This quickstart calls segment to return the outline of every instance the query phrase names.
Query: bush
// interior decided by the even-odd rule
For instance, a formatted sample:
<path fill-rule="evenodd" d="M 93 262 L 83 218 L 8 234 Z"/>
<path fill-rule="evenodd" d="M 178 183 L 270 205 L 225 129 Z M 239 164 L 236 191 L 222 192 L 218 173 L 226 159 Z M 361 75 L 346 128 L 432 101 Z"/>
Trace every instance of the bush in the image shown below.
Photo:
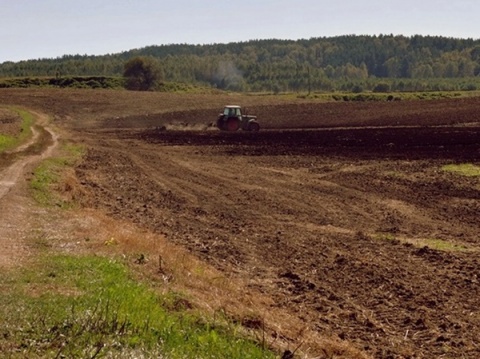
<path fill-rule="evenodd" d="M 125 86 L 128 90 L 143 91 L 150 91 L 156 88 L 161 80 L 161 73 L 158 61 L 152 57 L 135 57 L 127 62 L 124 67 L 123 75 L 125 79 Z"/>
<path fill-rule="evenodd" d="M 462 90 L 467 91 L 475 91 L 477 90 L 477 86 L 474 84 L 469 84 L 465 85 L 462 89 Z"/>
<path fill-rule="evenodd" d="M 102 86 L 98 81 L 94 80 L 90 80 L 86 82 L 87 87 L 94 88 L 101 88 Z"/>
<path fill-rule="evenodd" d="M 374 87 L 372 91 L 375 93 L 385 93 L 390 92 L 390 85 L 386 83 L 379 83 Z"/>
<path fill-rule="evenodd" d="M 364 91 L 363 87 L 359 85 L 356 85 L 352 87 L 351 91 L 354 93 L 362 93 Z"/>

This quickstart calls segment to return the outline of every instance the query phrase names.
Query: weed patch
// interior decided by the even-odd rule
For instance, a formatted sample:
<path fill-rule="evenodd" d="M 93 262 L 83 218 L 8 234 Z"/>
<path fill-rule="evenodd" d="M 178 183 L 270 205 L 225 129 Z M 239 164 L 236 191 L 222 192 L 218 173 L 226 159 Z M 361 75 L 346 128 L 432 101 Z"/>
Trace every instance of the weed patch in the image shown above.
<path fill-rule="evenodd" d="M 453 243 L 438 239 L 426 239 L 422 241 L 422 243 L 430 248 L 442 251 L 453 252 L 462 252 L 470 250 L 465 246 L 454 243 Z"/>
<path fill-rule="evenodd" d="M 475 165 L 470 163 L 466 163 L 464 164 L 456 164 L 446 165 L 442 167 L 443 172 L 444 171 L 451 172 L 464 176 L 471 177 L 476 177 L 480 176 L 480 166 Z"/>
<path fill-rule="evenodd" d="M 376 233 L 374 237 L 378 240 L 382 241 L 388 241 L 400 243 L 408 243 L 414 246 L 419 248 L 428 247 L 435 250 L 447 252 L 468 252 L 472 250 L 466 246 L 461 244 L 449 242 L 444 240 L 431 238 L 406 238 L 401 236 L 397 236 L 390 233 Z"/>

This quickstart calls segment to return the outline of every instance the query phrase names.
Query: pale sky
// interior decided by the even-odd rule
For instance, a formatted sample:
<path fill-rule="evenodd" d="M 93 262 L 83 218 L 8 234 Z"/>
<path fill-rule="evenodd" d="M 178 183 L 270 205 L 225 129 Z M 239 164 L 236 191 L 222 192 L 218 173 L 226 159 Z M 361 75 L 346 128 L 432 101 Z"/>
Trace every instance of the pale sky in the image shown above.
<path fill-rule="evenodd" d="M 410 36 L 415 34 L 480 39 L 480 0 L 275 0 L 64 0 L 0 0 L 0 62 L 59 57 L 66 55 L 100 55 L 120 52 L 152 45 L 173 44 L 206 44 L 235 42 L 259 39 L 305 39 L 343 35 L 370 35 L 389 34 Z"/>

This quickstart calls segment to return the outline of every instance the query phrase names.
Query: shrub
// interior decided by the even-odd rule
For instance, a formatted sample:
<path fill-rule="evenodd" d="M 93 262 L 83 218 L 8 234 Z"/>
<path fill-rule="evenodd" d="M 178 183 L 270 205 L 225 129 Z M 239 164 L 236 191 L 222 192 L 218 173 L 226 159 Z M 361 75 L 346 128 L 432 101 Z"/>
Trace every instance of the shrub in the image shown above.
<path fill-rule="evenodd" d="M 354 93 L 362 93 L 364 90 L 362 86 L 358 85 L 354 85 L 351 90 Z"/>
<path fill-rule="evenodd" d="M 147 91 L 154 90 L 160 81 L 161 79 L 161 72 L 157 60 L 151 57 L 136 57 L 125 63 L 123 75 L 125 79 L 125 86 L 128 90 L 143 91 Z"/>
<path fill-rule="evenodd" d="M 376 93 L 385 93 L 390 92 L 390 85 L 386 83 L 379 83 L 374 87 L 372 91 Z"/>

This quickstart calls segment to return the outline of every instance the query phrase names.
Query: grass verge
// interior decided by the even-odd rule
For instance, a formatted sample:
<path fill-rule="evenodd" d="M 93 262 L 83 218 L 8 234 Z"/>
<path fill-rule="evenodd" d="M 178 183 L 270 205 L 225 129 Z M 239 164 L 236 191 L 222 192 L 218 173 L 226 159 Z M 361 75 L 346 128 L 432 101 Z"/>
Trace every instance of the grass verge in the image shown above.
<path fill-rule="evenodd" d="M 3 324 L 0 330 L 0 351 L 11 358 L 44 357 L 93 358 L 97 357 L 120 358 L 146 357 L 169 358 L 274 358 L 273 354 L 260 348 L 251 341 L 238 334 L 237 327 L 207 322 L 195 313 L 184 310 L 168 311 L 163 304 L 172 302 L 171 294 L 160 297 L 147 287 L 133 280 L 124 264 L 107 258 L 92 256 L 83 256 L 51 255 L 45 257 L 29 268 L 16 273 L 0 276 L 0 320 Z"/>
<path fill-rule="evenodd" d="M 16 142 L 17 142 L 16 138 L 14 137 L 13 136 L 0 134 L 0 153 L 5 151 L 9 149 L 14 147 Z"/>
<path fill-rule="evenodd" d="M 19 109 L 9 109 L 15 114 L 21 117 L 20 131 L 19 135 L 15 136 L 11 135 L 0 134 L 0 153 L 13 148 L 17 146 L 26 140 L 31 134 L 31 127 L 33 123 L 33 115 L 25 110 Z"/>
<path fill-rule="evenodd" d="M 68 180 L 66 179 L 71 171 L 73 165 L 82 158 L 85 149 L 81 146 L 69 144 L 64 144 L 61 149 L 62 156 L 46 159 L 34 170 L 33 175 L 30 181 L 30 187 L 32 191 L 33 198 L 40 204 L 44 206 L 51 206 L 55 205 L 62 208 L 70 208 L 75 203 L 62 197 L 58 187 L 68 185 Z"/>

